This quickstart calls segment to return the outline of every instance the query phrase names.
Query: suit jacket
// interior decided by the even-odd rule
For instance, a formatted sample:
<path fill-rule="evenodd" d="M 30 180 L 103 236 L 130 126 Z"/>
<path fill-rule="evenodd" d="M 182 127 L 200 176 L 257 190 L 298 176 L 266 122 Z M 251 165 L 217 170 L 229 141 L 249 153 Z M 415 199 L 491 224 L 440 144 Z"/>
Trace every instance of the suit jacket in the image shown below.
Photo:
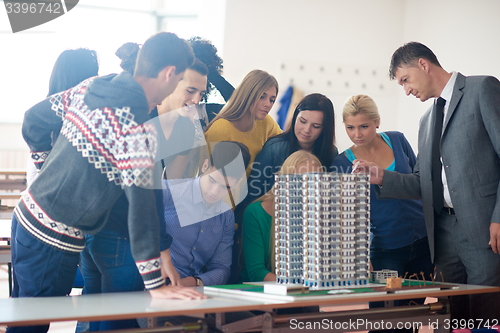
<path fill-rule="evenodd" d="M 500 83 L 496 78 L 489 76 L 476 76 L 466 77 L 458 73 L 445 120 L 440 144 L 443 163 L 453 206 L 462 232 L 467 235 L 474 246 L 487 248 L 490 236 L 489 229 L 491 223 L 500 223 L 500 182 Z M 436 110 L 434 105 L 422 117 L 419 129 L 418 142 L 418 155 L 413 174 L 401 174 L 394 172 L 384 171 L 383 186 L 377 189 L 380 198 L 422 199 L 424 214 L 432 259 L 434 260 L 435 241 L 434 228 L 435 218 L 433 206 L 432 181 L 431 173 L 432 141 Z"/>

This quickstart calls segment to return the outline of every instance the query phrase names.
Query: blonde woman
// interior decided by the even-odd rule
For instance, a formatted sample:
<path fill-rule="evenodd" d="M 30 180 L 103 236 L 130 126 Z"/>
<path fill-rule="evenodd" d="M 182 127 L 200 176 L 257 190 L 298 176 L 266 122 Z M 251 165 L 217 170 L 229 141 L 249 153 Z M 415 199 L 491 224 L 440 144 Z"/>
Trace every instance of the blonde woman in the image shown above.
<path fill-rule="evenodd" d="M 274 205 L 275 198 L 274 193 L 274 187 L 272 189 L 247 207 L 244 213 L 243 222 L 243 245 L 244 265 L 242 273 L 242 280 L 246 282 L 265 281 L 276 281 L 276 275 L 274 272 Z M 299 150 L 289 156 L 283 164 L 278 174 L 297 173 L 318 172 L 322 171 L 322 167 L 321 163 L 317 157 L 311 153 L 304 150 Z"/>
<path fill-rule="evenodd" d="M 268 114 L 275 102 L 278 92 L 278 84 L 275 78 L 267 72 L 260 70 L 254 70 L 247 74 L 239 86 L 235 90 L 227 103 L 217 116 L 210 122 L 205 133 L 207 144 L 212 145 L 217 142 L 224 141 L 235 141 L 240 142 L 247 146 L 251 156 L 250 163 L 247 169 L 247 177 L 251 169 L 251 166 L 256 156 L 261 150 L 267 139 L 276 135 L 282 132 L 275 120 Z"/>

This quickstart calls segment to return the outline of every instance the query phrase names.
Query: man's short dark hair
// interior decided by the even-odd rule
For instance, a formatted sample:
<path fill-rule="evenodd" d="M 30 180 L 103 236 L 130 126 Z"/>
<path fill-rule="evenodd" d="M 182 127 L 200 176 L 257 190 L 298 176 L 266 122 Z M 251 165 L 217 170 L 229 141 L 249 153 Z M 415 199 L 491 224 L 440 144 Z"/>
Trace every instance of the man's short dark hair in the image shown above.
<path fill-rule="evenodd" d="M 250 159 L 250 154 L 247 146 L 239 142 L 233 141 L 222 141 L 214 144 L 210 157 L 210 164 L 217 170 L 221 171 L 224 176 L 236 179 L 240 179 L 245 173 L 245 171 L 248 166 Z M 228 165 L 234 161 L 241 154 L 243 162 L 243 168 L 237 168 L 238 164 L 231 166 Z"/>
<path fill-rule="evenodd" d="M 418 42 L 410 42 L 405 44 L 399 48 L 393 53 L 389 70 L 389 75 L 391 80 L 395 79 L 395 74 L 398 68 L 403 65 L 412 65 L 421 58 L 425 59 L 438 66 L 441 67 L 441 66 L 435 54 L 426 46 Z"/>
<path fill-rule="evenodd" d="M 208 76 L 209 71 L 206 65 L 198 59 L 196 58 L 195 57 L 194 61 L 188 68 L 198 73 L 203 76 Z"/>
<path fill-rule="evenodd" d="M 176 75 L 186 70 L 194 61 L 194 55 L 191 46 L 184 40 L 172 33 L 161 32 L 152 36 L 144 43 L 139 52 L 135 69 L 134 75 L 149 78 L 156 78 L 161 70 L 169 66 L 176 66 Z"/>

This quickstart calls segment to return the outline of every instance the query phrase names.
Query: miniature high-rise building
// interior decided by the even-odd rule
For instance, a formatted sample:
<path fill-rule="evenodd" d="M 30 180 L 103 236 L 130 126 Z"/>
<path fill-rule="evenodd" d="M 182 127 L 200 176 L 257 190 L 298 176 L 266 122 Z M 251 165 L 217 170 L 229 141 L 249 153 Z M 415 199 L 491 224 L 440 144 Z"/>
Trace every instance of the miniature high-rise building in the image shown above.
<path fill-rule="evenodd" d="M 289 174 L 276 176 L 275 191 L 276 198 L 275 217 L 275 255 L 277 283 L 300 283 L 313 289 L 329 288 L 339 286 L 363 285 L 369 283 L 369 238 L 370 186 L 368 176 L 362 175 L 327 173 L 308 173 L 304 174 Z"/>

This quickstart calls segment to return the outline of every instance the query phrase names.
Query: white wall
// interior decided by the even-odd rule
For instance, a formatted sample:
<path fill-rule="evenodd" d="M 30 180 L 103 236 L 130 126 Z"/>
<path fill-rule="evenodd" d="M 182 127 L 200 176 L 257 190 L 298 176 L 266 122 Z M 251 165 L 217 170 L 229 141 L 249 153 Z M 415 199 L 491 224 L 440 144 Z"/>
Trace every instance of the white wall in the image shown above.
<path fill-rule="evenodd" d="M 227 2 L 224 54 L 225 74 L 231 83 L 238 84 L 247 72 L 256 68 L 266 70 L 278 78 L 283 93 L 291 77 L 300 78 L 293 83 L 307 93 L 316 91 L 324 93 L 331 98 L 335 106 L 337 126 L 337 144 L 342 151 L 351 144 L 345 134 L 340 117 L 343 103 L 349 95 L 363 93 L 371 95 L 378 104 L 382 119 L 381 130 L 398 130 L 405 133 L 412 145 L 416 150 L 418 121 L 431 102 L 422 103 L 412 97 L 406 97 L 400 87 L 388 79 L 387 73 L 392 53 L 407 41 L 419 41 L 429 46 L 437 55 L 445 70 L 457 70 L 467 75 L 478 74 L 489 74 L 500 77 L 498 36 L 500 32 L 500 0 L 351 0 L 272 0 L 232 0 Z M 296 65 L 291 73 L 281 69 L 281 63 L 294 64 L 304 63 L 309 67 L 317 67 L 324 63 L 328 67 L 345 69 L 340 76 L 335 70 L 328 73 L 333 83 L 360 82 L 352 70 L 356 68 L 367 69 L 377 69 L 378 81 L 387 83 L 383 92 L 351 84 L 349 89 L 327 89 L 326 85 L 312 86 Z M 309 72 L 309 78 L 320 78 L 322 74 Z"/>
<path fill-rule="evenodd" d="M 394 50 L 404 43 L 413 40 L 423 42 L 434 50 L 445 70 L 457 70 L 467 75 L 488 74 L 500 77 L 498 36 L 500 32 L 500 0 L 294 0 L 202 0 L 201 25 L 197 34 L 211 39 L 218 47 L 224 59 L 225 76 L 236 86 L 250 70 L 257 68 L 266 70 L 278 78 L 283 93 L 292 78 L 295 85 L 306 93 L 321 92 L 332 98 L 337 115 L 337 143 L 341 151 L 351 144 L 345 134 L 340 117 L 343 103 L 349 95 L 363 93 L 371 95 L 377 101 L 382 117 L 382 130 L 401 130 L 416 149 L 418 121 L 429 105 L 404 95 L 402 89 L 388 79 L 387 72 L 391 56 Z M 99 23 L 93 31 L 102 29 L 98 39 L 90 34 L 84 23 L 80 22 L 81 14 L 71 13 L 33 31 L 19 34 L 0 33 L 0 41 L 6 50 L 0 54 L 0 90 L 4 92 L 0 101 L 0 121 L 21 121 L 22 115 L 18 110 L 25 110 L 44 97 L 48 79 L 53 61 L 64 48 L 83 46 L 94 48 L 105 45 L 101 55 L 102 75 L 118 69 L 118 60 L 113 54 L 116 48 L 126 41 L 144 41 L 148 36 L 139 33 L 131 23 L 125 27 L 116 22 L 109 28 Z M 0 151 L 25 150 L 18 125 L 0 123 Z M 0 10 L 0 30 L 9 30 L 6 14 Z M 41 54 L 52 54 L 53 58 L 50 64 L 40 62 Z M 16 96 L 14 106 L 7 107 L 3 101 Z M 28 42 L 28 36 L 38 36 L 36 43 Z M 93 16 L 88 23 L 101 19 Z M 30 93 L 35 87 L 39 90 L 37 94 Z M 383 91 L 378 87 L 385 82 Z M 5 165 L 0 155 L 0 165 Z"/>
<path fill-rule="evenodd" d="M 318 92 L 323 93 L 332 99 L 336 111 L 337 143 L 340 149 L 348 148 L 349 142 L 342 125 L 341 114 L 342 105 L 349 95 L 361 93 L 376 95 L 371 89 L 358 89 L 350 82 L 350 89 L 345 89 L 345 82 L 356 79 L 354 72 L 355 68 L 362 68 L 371 73 L 370 69 L 376 69 L 380 81 L 387 83 L 383 96 L 377 101 L 384 117 L 383 123 L 388 128 L 394 128 L 396 124 L 396 117 L 389 117 L 388 112 L 394 113 L 396 101 L 394 95 L 387 92 L 393 89 L 387 78 L 388 59 L 403 38 L 403 24 L 404 2 L 399 0 L 355 0 L 351 1 L 335 0 L 256 0 L 252 1 L 236 0 L 227 2 L 224 58 L 225 66 L 225 74 L 231 83 L 238 84 L 247 72 L 257 68 L 265 70 L 277 77 L 280 84 L 280 92 L 284 92 L 292 77 L 295 86 L 307 93 Z M 339 89 L 329 89 L 323 84 L 316 84 L 321 66 L 325 66 L 333 85 L 338 85 Z M 285 70 L 281 69 L 281 64 L 294 65 L 303 64 L 307 75 L 301 74 L 298 66 L 286 66 Z M 342 69 L 342 78 L 339 78 L 338 68 Z"/>
<path fill-rule="evenodd" d="M 21 130 L 21 123 L 0 123 L 0 169 L 4 170 L 7 169 L 23 169 L 26 165 L 29 154 L 29 150 L 25 142 L 22 137 Z"/>
<path fill-rule="evenodd" d="M 493 75 L 500 79 L 500 45 L 499 41 L 500 27 L 500 0 L 478 0 L 474 1 L 462 0 L 406 0 L 403 40 L 399 44 L 410 41 L 418 41 L 424 43 L 433 50 L 444 69 L 448 71 L 458 71 L 465 75 Z M 405 97 L 402 88 L 398 88 L 398 120 L 397 129 L 405 133 L 415 149 L 416 147 L 418 122 L 420 118 L 432 102 L 421 103 L 415 97 Z"/>

